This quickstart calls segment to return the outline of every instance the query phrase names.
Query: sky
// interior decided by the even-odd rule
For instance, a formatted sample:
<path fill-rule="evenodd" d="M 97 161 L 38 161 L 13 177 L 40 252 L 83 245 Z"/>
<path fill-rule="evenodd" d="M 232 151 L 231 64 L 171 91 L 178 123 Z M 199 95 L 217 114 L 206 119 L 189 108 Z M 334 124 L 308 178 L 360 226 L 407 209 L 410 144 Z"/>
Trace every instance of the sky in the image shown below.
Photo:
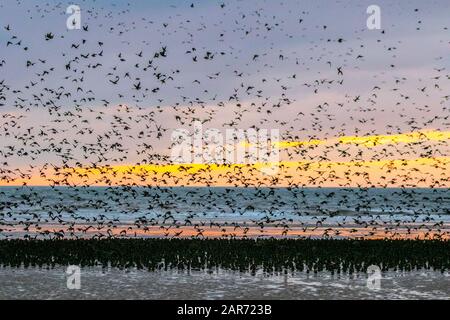
<path fill-rule="evenodd" d="M 0 136 L 0 185 L 95 184 L 180 184 L 211 185 L 396 186 L 449 187 L 450 79 L 448 53 L 450 49 L 449 21 L 450 3 L 446 1 L 135 1 L 76 1 L 7 1 L 0 2 Z M 228 166 L 213 167 L 200 163 L 188 163 L 197 174 L 188 173 L 170 160 L 172 132 L 182 129 L 194 133 L 192 125 L 200 121 L 204 129 L 273 129 L 280 130 L 280 157 L 277 173 L 260 171 L 261 164 L 244 165 L 237 162 L 231 172 Z M 72 3 L 81 8 L 81 30 L 68 30 L 66 9 Z M 381 30 L 369 30 L 366 25 L 368 6 L 374 4 L 381 8 Z"/>

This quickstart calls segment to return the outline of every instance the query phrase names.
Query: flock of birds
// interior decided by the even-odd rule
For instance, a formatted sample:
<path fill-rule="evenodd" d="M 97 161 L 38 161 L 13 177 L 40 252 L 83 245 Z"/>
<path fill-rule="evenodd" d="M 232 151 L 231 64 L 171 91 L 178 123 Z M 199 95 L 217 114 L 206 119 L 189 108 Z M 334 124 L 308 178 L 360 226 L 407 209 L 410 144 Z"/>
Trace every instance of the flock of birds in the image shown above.
<path fill-rule="evenodd" d="M 82 26 L 81 30 L 67 30 L 64 22 L 67 17 L 63 3 L 32 4 L 17 0 L 14 6 L 0 5 L 0 11 L 17 10 L 25 14 L 24 22 L 5 16 L 0 34 L 0 184 L 11 187 L 0 187 L 0 238 L 171 237 L 257 237 L 261 236 L 448 239 L 450 235 L 450 168 L 448 139 L 433 142 L 426 139 L 406 143 L 388 142 L 373 148 L 355 145 L 313 143 L 343 136 L 391 136 L 424 130 L 448 131 L 450 127 L 449 87 L 450 77 L 443 52 L 450 47 L 449 28 L 430 23 L 428 8 L 409 7 L 407 32 L 417 37 L 399 38 L 394 32 L 398 26 L 392 23 L 381 30 L 368 30 L 365 25 L 341 32 L 337 22 L 329 20 L 330 16 L 317 17 L 325 8 L 318 3 L 305 10 L 302 3 L 259 3 L 252 7 L 239 0 L 205 5 L 199 3 L 167 5 L 153 13 L 151 6 L 141 16 L 131 3 L 104 8 L 81 1 Z M 207 128 L 280 129 L 282 142 L 304 141 L 281 151 L 281 163 L 299 162 L 292 172 L 283 166 L 277 175 L 260 175 L 252 165 L 223 164 L 220 172 L 212 163 L 193 171 L 189 164 L 177 166 L 171 162 L 171 133 L 178 128 L 192 129 L 196 122 Z M 436 35 L 431 39 L 437 50 L 418 55 L 429 57 L 429 61 L 415 61 L 411 48 L 419 48 L 430 30 Z M 383 174 L 375 179 L 366 170 L 364 162 L 394 160 L 381 168 Z M 416 159 L 432 159 L 428 169 L 406 164 Z M 335 4 L 364 16 L 365 8 Z M 372 194 L 371 187 L 398 187 L 394 190 Z M 332 165 L 352 164 L 338 172 Z M 307 189 L 329 185 L 340 187 L 336 189 Z M 427 189 L 408 189 L 417 185 Z M 421 62 L 417 70 L 410 66 Z M 315 170 L 314 163 L 324 164 Z"/>
<path fill-rule="evenodd" d="M 162 239 L 108 239 L 48 240 L 30 241 L 15 239 L 0 242 L 0 265 L 7 267 L 26 268 L 38 267 L 52 268 L 58 265 L 100 266 L 106 269 L 113 268 L 128 269 L 132 268 L 156 271 L 174 269 L 187 272 L 202 270 L 212 273 L 218 270 L 230 270 L 249 273 L 255 275 L 262 271 L 264 275 L 283 274 L 302 272 L 317 274 L 324 271 L 333 274 L 351 274 L 366 273 L 369 265 L 378 265 L 384 271 L 394 270 L 404 272 L 422 270 L 431 270 L 443 273 L 448 272 L 450 265 L 450 252 L 448 248 L 448 242 L 432 240 L 404 241 L 388 240 L 361 241 L 355 240 L 325 240 L 309 239 L 301 241 L 290 239 L 260 239 L 256 241 L 252 239 L 194 239 L 187 241 L 176 239 L 169 241 Z"/>

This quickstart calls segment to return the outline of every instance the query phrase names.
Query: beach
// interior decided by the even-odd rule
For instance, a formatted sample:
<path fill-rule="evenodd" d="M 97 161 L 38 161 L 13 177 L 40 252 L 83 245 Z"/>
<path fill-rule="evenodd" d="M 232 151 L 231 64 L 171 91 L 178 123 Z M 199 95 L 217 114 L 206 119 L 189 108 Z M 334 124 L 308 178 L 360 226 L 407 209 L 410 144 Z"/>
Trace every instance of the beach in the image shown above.
<path fill-rule="evenodd" d="M 368 289 L 367 284 L 367 275 L 363 273 L 355 275 L 331 275 L 325 272 L 314 275 L 303 273 L 285 274 L 266 276 L 261 273 L 254 275 L 246 273 L 221 270 L 213 272 L 197 271 L 167 271 L 149 272 L 145 270 L 127 269 L 128 270 L 93 268 L 81 268 L 81 289 L 72 291 L 66 287 L 67 276 L 65 268 L 59 267 L 53 269 L 37 268 L 0 268 L 0 282 L 2 286 L 0 293 L 0 299 L 180 299 L 184 300 L 235 299 L 371 299 L 441 299 L 448 300 L 450 296 L 450 274 L 433 271 L 391 272 L 382 272 L 381 289 Z"/>
<path fill-rule="evenodd" d="M 312 299 L 450 299 L 450 279 L 449 275 L 450 196 L 447 189 L 266 188 L 125 188 L 90 187 L 86 188 L 42 187 L 15 188 L 4 187 L 0 189 L 1 219 L 0 246 L 0 299 Z M 66 269 L 70 266 L 80 267 L 81 287 L 74 290 L 68 289 Z M 367 288 L 369 266 L 379 267 L 381 275 L 380 290 Z"/>

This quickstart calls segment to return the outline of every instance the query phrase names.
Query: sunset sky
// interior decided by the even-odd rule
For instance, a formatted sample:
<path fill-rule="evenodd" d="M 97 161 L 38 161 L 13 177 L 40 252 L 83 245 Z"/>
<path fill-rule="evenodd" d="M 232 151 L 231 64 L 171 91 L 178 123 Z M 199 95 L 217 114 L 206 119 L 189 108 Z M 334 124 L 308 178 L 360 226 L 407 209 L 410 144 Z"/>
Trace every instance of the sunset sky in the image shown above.
<path fill-rule="evenodd" d="M 8 1 L 0 3 L 0 59 L 5 61 L 0 67 L 0 185 L 133 185 L 223 185 L 428 187 L 450 187 L 450 80 L 448 55 L 450 48 L 450 3 L 446 1 L 376 1 L 381 10 L 381 30 L 368 30 L 366 8 L 374 1 L 251 1 L 134 1 L 132 6 L 122 2 L 98 1 L 94 4 L 80 1 L 81 23 L 87 30 L 67 30 L 65 11 L 70 2 L 48 1 L 51 5 L 29 1 Z M 280 150 L 280 161 L 274 164 L 234 162 L 230 165 L 197 163 L 175 164 L 171 161 L 171 133 L 180 128 L 193 133 L 194 122 L 201 122 L 204 129 L 216 129 L 224 133 L 226 129 L 278 129 L 281 140 L 272 144 Z"/>

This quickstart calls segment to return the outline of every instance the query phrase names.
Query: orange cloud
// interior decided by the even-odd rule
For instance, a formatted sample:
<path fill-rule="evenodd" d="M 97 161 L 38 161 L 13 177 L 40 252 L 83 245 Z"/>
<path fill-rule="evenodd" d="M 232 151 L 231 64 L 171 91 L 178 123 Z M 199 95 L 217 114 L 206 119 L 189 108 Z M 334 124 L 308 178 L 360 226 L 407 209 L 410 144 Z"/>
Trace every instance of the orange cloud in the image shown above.
<path fill-rule="evenodd" d="M 448 150 L 440 148 L 442 157 L 431 157 L 405 158 L 401 154 L 395 160 L 395 154 L 390 154 L 393 159 L 377 160 L 354 160 L 349 153 L 347 157 L 331 156 L 327 160 L 319 154 L 309 158 L 322 160 L 281 161 L 274 163 L 235 164 L 205 164 L 197 163 L 175 164 L 120 164 L 105 166 L 61 168 L 52 168 L 32 174 L 30 178 L 22 176 L 6 175 L 0 179 L 0 185 L 147 185 L 176 186 L 185 185 L 208 186 L 311 186 L 336 187 L 340 186 L 411 187 L 450 187 L 450 157 L 446 157 Z M 317 145 L 327 145 L 336 146 L 340 144 L 371 148 L 382 145 L 415 144 L 418 151 L 408 152 L 408 157 L 412 157 L 420 152 L 422 142 L 444 142 L 450 140 L 450 131 L 427 130 L 418 132 L 406 133 L 392 135 L 346 136 L 320 140 L 272 142 L 280 148 L 286 148 Z M 371 151 L 379 158 L 376 149 Z"/>
<path fill-rule="evenodd" d="M 450 187 L 450 157 L 424 158 L 396 160 L 356 161 L 285 161 L 278 163 L 234 164 L 181 164 L 117 165 L 111 166 L 55 169 L 44 176 L 34 176 L 29 179 L 20 179 L 12 180 L 8 183 L 3 181 L 2 185 L 19 185 L 23 183 L 31 185 L 140 185 L 179 186 L 183 185 L 200 186 L 309 186 L 336 187 L 340 186 L 409 187 Z M 267 175 L 265 169 L 276 166 L 279 171 L 272 175 Z"/>
<path fill-rule="evenodd" d="M 359 136 L 347 136 L 339 137 L 323 140 L 315 139 L 303 141 L 286 141 L 274 142 L 273 145 L 280 148 L 302 147 L 305 146 L 329 144 L 349 144 L 366 147 L 374 147 L 380 145 L 406 143 L 413 143 L 429 141 L 443 141 L 450 140 L 450 131 L 440 131 L 429 130 L 425 131 L 422 131 L 390 135 L 381 135 Z"/>

